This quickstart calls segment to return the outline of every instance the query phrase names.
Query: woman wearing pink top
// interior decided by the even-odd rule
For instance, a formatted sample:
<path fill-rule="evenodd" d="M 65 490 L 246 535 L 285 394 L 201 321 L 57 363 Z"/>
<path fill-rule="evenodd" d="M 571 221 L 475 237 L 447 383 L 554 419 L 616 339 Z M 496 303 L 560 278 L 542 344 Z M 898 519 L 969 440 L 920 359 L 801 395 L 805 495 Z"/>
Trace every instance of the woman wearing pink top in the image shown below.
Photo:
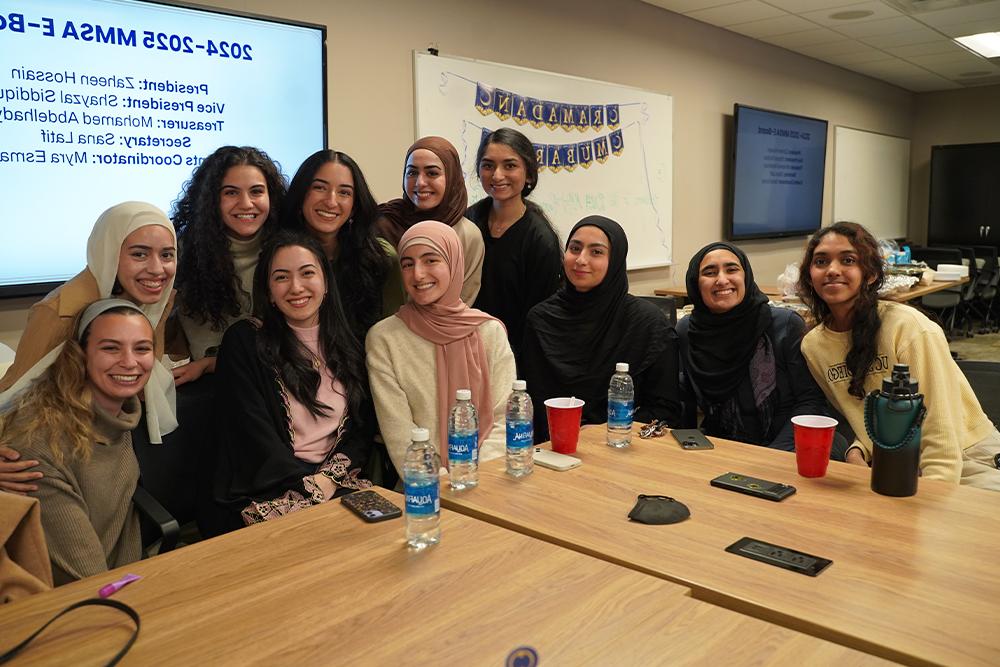
<path fill-rule="evenodd" d="M 226 331 L 217 359 L 218 388 L 217 397 L 219 456 L 215 496 L 227 511 L 227 530 L 270 519 L 373 485 L 359 473 L 371 454 L 375 421 L 368 390 L 361 346 L 351 332 L 321 247 L 307 234 L 283 230 L 264 246 L 253 278 L 254 302 L 260 319 L 239 321 Z"/>

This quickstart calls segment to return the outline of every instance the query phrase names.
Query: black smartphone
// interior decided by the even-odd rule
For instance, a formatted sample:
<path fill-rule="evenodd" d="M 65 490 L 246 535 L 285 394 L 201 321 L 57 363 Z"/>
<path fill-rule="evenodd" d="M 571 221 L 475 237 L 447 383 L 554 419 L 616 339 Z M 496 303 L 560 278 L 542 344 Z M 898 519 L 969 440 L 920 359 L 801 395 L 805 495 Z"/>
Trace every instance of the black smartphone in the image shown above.
<path fill-rule="evenodd" d="M 774 501 L 780 501 L 796 493 L 796 487 L 730 472 L 710 480 L 710 484 L 713 486 Z"/>
<path fill-rule="evenodd" d="M 684 450 L 707 450 L 714 449 L 714 446 L 699 429 L 674 429 L 670 432 Z"/>
<path fill-rule="evenodd" d="M 402 514 L 402 510 L 373 490 L 362 490 L 342 497 L 342 503 L 367 522 L 374 523 L 400 517 Z"/>

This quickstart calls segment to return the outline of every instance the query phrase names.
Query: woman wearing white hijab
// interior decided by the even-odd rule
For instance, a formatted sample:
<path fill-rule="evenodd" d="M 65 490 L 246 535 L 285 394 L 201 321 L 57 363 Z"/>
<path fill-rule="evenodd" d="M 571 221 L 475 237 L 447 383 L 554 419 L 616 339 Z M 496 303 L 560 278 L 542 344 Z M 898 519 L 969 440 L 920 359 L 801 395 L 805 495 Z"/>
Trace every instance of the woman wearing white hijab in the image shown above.
<path fill-rule="evenodd" d="M 176 266 L 176 238 L 172 224 L 163 211 L 150 204 L 135 201 L 121 203 L 106 210 L 96 221 L 87 243 L 87 267 L 32 307 L 12 365 L 0 381 L 0 412 L 6 411 L 14 399 L 47 370 L 59 354 L 65 341 L 73 336 L 72 323 L 77 314 L 98 299 L 116 296 L 137 304 L 153 325 L 156 361 L 144 395 L 147 426 L 150 442 L 161 443 L 163 436 L 177 427 L 173 376 L 159 360 L 163 353 L 163 316 L 168 310 L 173 297 L 173 285 Z M 36 462 L 18 460 L 18 452 L 6 447 L 0 447 L 0 490 L 23 492 L 35 490 L 31 482 L 41 474 L 28 471 Z"/>

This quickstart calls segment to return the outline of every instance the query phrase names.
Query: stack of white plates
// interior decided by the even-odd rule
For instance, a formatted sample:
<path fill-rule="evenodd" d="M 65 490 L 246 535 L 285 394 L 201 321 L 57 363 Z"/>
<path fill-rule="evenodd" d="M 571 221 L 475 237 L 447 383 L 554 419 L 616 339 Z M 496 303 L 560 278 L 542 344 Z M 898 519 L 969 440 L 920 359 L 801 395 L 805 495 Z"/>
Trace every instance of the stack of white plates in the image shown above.
<path fill-rule="evenodd" d="M 969 267 L 964 265 L 948 264 L 939 264 L 936 270 L 934 281 L 951 281 L 958 280 L 964 277 L 968 277 Z"/>

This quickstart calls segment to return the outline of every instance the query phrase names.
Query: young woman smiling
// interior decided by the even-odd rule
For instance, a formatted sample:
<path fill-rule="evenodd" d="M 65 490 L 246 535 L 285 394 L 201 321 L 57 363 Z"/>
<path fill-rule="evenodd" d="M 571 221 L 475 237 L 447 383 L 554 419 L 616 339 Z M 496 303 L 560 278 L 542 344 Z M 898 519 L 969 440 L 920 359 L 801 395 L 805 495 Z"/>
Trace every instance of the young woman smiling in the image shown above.
<path fill-rule="evenodd" d="M 164 313 L 173 299 L 173 284 L 176 266 L 176 244 L 173 228 L 165 214 L 153 205 L 141 202 L 127 202 L 108 208 L 97 220 L 87 242 L 87 268 L 32 306 L 25 329 L 21 337 L 14 362 L 0 382 L 0 412 L 51 366 L 57 353 L 53 351 L 73 336 L 73 321 L 81 311 L 96 300 L 116 295 L 138 305 L 155 327 L 154 344 L 157 359 L 164 351 Z M 157 443 L 177 426 L 173 396 L 173 381 L 168 370 L 158 362 L 153 370 L 153 380 L 146 389 L 147 425 L 150 440 Z M 0 490 L 22 493 L 38 490 L 36 481 L 43 473 L 35 468 L 38 463 L 8 446 L 0 446 Z"/>
<path fill-rule="evenodd" d="M 540 206 L 526 199 L 538 183 L 538 163 L 532 143 L 521 132 L 508 128 L 502 128 L 489 134 L 480 146 L 476 159 L 481 183 L 488 196 L 469 208 L 465 215 L 478 226 L 484 239 L 485 249 L 481 288 L 474 307 L 495 316 L 503 322 L 516 357 L 523 337 L 525 317 L 533 306 L 553 294 L 559 288 L 562 278 L 562 253 L 557 235 Z"/>
<path fill-rule="evenodd" d="M 307 231 L 319 241 L 335 275 L 340 296 L 355 335 L 363 341 L 368 329 L 376 322 L 393 314 L 403 303 L 405 296 L 395 251 L 391 244 L 376 236 L 375 225 L 377 206 L 361 169 L 351 157 L 339 151 L 321 150 L 308 157 L 299 168 L 291 182 L 281 218 L 281 226 Z"/>
<path fill-rule="evenodd" d="M 593 424 L 606 422 L 608 384 L 618 362 L 628 362 L 635 387 L 635 420 L 645 422 L 659 418 L 675 425 L 679 420 L 677 353 L 675 335 L 663 314 L 654 306 L 629 294 L 626 267 L 628 244 L 624 229 L 615 221 L 599 216 L 590 216 L 579 221 L 570 233 L 562 265 L 568 280 L 561 290 L 535 306 L 528 314 L 522 348 L 523 373 L 535 407 L 535 441 L 548 440 L 548 426 L 543 403 L 547 398 L 572 395 L 584 400 L 583 422 Z"/>
<path fill-rule="evenodd" d="M 370 487 L 372 483 L 359 475 L 371 452 L 375 422 L 367 387 L 362 350 L 345 317 L 333 276 L 318 241 L 303 233 L 282 229 L 264 247 L 254 277 L 254 301 L 261 320 L 241 320 L 227 330 L 218 356 L 216 434 L 220 449 L 215 495 L 226 508 L 225 530 L 274 518 L 325 501 L 352 490 Z"/>
<path fill-rule="evenodd" d="M 462 244 L 464 261 L 460 298 L 467 304 L 474 304 L 480 289 L 484 255 L 484 244 L 482 235 L 473 223 L 464 216 L 467 205 L 467 194 L 459 155 L 453 145 L 444 138 L 432 136 L 419 139 L 407 150 L 403 175 L 403 198 L 392 200 L 379 206 L 380 217 L 377 222 L 380 235 L 393 245 L 398 245 L 403 234 L 417 222 L 428 220 L 438 221 L 453 227 Z"/>
<path fill-rule="evenodd" d="M 417 223 L 404 233 L 398 247 L 404 284 L 410 299 L 396 314 L 371 327 L 366 344 L 369 376 L 382 435 L 392 461 L 400 475 L 413 427 L 428 428 L 432 442 L 440 446 L 442 461 L 447 461 L 447 416 L 458 389 L 470 389 L 479 415 L 480 462 L 505 454 L 505 407 L 515 373 L 514 359 L 502 324 L 490 315 L 469 307 L 460 297 L 464 261 L 461 243 L 454 229 L 435 220 Z"/>
<path fill-rule="evenodd" d="M 54 580 L 57 585 L 126 565 L 141 558 L 141 541 L 138 518 L 131 502 L 139 477 L 139 468 L 130 441 L 130 432 L 139 422 L 141 412 L 138 397 L 156 364 L 153 327 L 140 307 L 122 299 L 102 299 L 92 303 L 74 321 L 74 334 L 57 348 L 55 359 L 33 385 L 16 399 L 11 410 L 0 419 L 0 443 L 13 445 L 22 455 L 37 460 L 42 476 L 29 494 L 38 498 Z"/>
<path fill-rule="evenodd" d="M 854 223 L 838 222 L 815 233 L 808 243 L 800 269 L 799 292 L 810 307 L 818 325 L 804 337 L 801 348 L 814 378 L 832 403 L 850 423 L 857 438 L 847 453 L 847 462 L 864 465 L 871 461 L 872 444 L 865 429 L 863 399 L 868 393 L 881 387 L 882 380 L 890 374 L 894 363 L 908 364 L 912 378 L 917 379 L 927 412 L 922 428 L 920 465 L 922 477 L 1000 491 L 1000 475 L 995 460 L 1000 451 L 1000 434 L 984 413 L 968 381 L 951 356 L 946 339 L 940 327 L 914 308 L 899 303 L 878 300 L 878 290 L 884 281 L 884 268 L 877 242 L 865 228 Z"/>
<path fill-rule="evenodd" d="M 172 327 L 171 344 L 170 354 L 190 357 L 192 362 L 174 369 L 177 386 L 182 385 L 214 371 L 216 352 L 226 328 L 252 311 L 252 278 L 263 239 L 275 228 L 285 193 L 285 183 L 276 165 L 261 151 L 252 147 L 225 146 L 218 149 L 198 166 L 174 206 L 173 220 L 182 249 L 178 271 L 176 316 L 179 327 Z"/>
<path fill-rule="evenodd" d="M 794 439 L 790 417 L 802 414 L 826 414 L 826 400 L 810 374 L 799 347 L 805 326 L 802 317 L 790 310 L 770 307 L 768 298 L 757 287 L 748 257 L 741 249 L 728 243 L 716 242 L 703 247 L 690 260 L 686 276 L 688 296 L 694 305 L 693 313 L 677 324 L 680 349 L 682 399 L 685 404 L 683 427 L 696 427 L 698 409 L 705 415 L 700 427 L 706 434 L 794 452 Z"/>

